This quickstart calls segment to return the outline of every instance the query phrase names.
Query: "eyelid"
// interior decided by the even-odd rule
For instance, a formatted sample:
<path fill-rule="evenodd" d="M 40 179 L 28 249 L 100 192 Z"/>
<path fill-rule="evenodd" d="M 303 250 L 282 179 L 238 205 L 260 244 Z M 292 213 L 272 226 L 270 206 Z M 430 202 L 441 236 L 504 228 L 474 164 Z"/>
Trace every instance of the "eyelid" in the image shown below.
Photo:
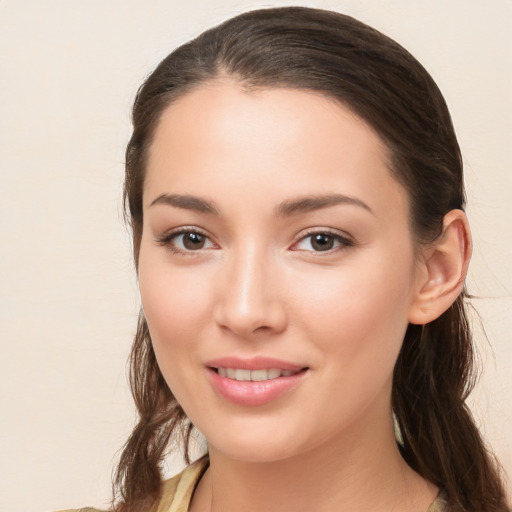
<path fill-rule="evenodd" d="M 330 228 L 314 227 L 316 228 L 309 228 L 299 233 L 296 237 L 289 250 L 309 252 L 319 256 L 324 255 L 328 255 L 339 250 L 354 246 L 356 243 L 352 236 L 344 232 Z M 220 248 L 206 231 L 196 226 L 180 226 L 169 230 L 161 235 L 155 237 L 156 242 L 162 246 L 166 246 L 175 253 L 190 255 L 211 249 L 211 247 L 205 249 L 189 250 L 184 250 L 177 247 L 171 243 L 173 239 L 181 235 L 189 233 L 196 233 L 206 238 L 216 248 Z M 318 251 L 294 248 L 303 240 L 316 234 L 322 234 L 331 236 L 342 245 L 336 248 L 330 249 L 323 251 Z"/>
<path fill-rule="evenodd" d="M 160 245 L 168 247 L 172 252 L 187 255 L 194 255 L 195 253 L 199 253 L 205 250 L 210 250 L 211 248 L 192 250 L 184 250 L 175 246 L 171 243 L 173 239 L 181 235 L 189 233 L 195 233 L 207 238 L 217 249 L 218 246 L 207 232 L 196 226 L 181 226 L 179 227 L 173 228 L 165 232 L 161 235 L 155 237 L 156 242 Z"/>
<path fill-rule="evenodd" d="M 316 227 L 305 230 L 298 234 L 290 249 L 293 251 L 301 251 L 314 253 L 314 254 L 319 256 L 332 254 L 332 253 L 342 249 L 355 246 L 356 243 L 353 237 L 347 233 L 329 228 Z M 331 249 L 324 251 L 317 251 L 301 249 L 294 249 L 295 246 L 305 239 L 316 234 L 322 234 L 331 236 L 341 243 L 341 247 Z"/>

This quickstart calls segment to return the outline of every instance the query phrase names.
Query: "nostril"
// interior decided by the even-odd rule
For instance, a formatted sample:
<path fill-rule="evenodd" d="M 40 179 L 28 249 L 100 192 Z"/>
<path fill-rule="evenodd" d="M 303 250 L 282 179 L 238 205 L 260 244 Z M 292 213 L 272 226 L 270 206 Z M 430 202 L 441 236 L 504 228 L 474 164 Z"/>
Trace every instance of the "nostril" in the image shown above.
<path fill-rule="evenodd" d="M 260 326 L 254 330 L 255 333 L 262 332 L 267 332 L 272 329 L 268 326 Z"/>

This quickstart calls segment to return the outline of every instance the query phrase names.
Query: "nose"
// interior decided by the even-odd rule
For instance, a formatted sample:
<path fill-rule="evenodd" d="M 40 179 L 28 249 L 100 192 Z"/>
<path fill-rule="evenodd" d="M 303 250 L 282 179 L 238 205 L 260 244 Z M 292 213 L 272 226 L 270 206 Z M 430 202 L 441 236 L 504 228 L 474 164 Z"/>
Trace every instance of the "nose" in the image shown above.
<path fill-rule="evenodd" d="M 266 334 L 270 335 L 279 333 L 285 330 L 287 325 L 287 313 L 278 277 L 279 271 L 276 264 L 255 250 L 244 250 L 243 253 L 227 260 L 217 282 L 218 290 L 218 298 L 214 314 L 216 323 L 225 331 L 243 338 L 250 338 L 256 335 Z"/>

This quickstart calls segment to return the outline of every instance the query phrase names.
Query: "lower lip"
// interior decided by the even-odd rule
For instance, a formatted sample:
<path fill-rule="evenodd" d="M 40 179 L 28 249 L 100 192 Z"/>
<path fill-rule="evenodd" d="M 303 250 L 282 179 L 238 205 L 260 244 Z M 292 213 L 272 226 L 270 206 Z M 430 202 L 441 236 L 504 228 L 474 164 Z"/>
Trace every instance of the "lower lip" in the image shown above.
<path fill-rule="evenodd" d="M 257 406 L 266 404 L 276 399 L 296 387 L 302 380 L 307 372 L 307 368 L 291 376 L 281 377 L 264 381 L 239 381 L 219 375 L 215 370 L 208 368 L 208 372 L 210 380 L 216 392 L 225 399 L 237 405 L 250 406 Z"/>

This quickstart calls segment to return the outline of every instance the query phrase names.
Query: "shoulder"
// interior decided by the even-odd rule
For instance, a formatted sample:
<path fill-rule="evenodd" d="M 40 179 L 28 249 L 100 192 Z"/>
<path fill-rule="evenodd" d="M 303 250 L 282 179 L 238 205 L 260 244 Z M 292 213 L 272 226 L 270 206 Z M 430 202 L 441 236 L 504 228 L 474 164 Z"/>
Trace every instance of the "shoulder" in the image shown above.
<path fill-rule="evenodd" d="M 435 500 L 428 509 L 427 512 L 444 512 L 446 511 L 447 503 L 445 494 L 443 490 L 440 490 L 438 495 Z"/>
<path fill-rule="evenodd" d="M 206 470 L 209 464 L 208 458 L 204 457 L 193 463 L 183 470 L 182 472 L 168 480 L 164 481 L 162 489 L 162 496 L 158 505 L 158 510 L 165 510 L 169 512 L 187 512 L 192 498 L 193 493 L 198 482 Z"/>
<path fill-rule="evenodd" d="M 181 472 L 170 479 L 164 481 L 162 487 L 162 495 L 158 505 L 157 510 L 164 510 L 168 512 L 187 512 L 197 483 L 209 465 L 209 461 L 207 456 L 193 463 L 187 467 Z M 61 510 L 57 512 L 106 512 L 96 508 L 86 507 L 87 508 Z"/>
<path fill-rule="evenodd" d="M 74 509 L 69 509 L 58 511 L 59 512 L 106 512 L 95 508 L 87 507 L 86 508 Z"/>

